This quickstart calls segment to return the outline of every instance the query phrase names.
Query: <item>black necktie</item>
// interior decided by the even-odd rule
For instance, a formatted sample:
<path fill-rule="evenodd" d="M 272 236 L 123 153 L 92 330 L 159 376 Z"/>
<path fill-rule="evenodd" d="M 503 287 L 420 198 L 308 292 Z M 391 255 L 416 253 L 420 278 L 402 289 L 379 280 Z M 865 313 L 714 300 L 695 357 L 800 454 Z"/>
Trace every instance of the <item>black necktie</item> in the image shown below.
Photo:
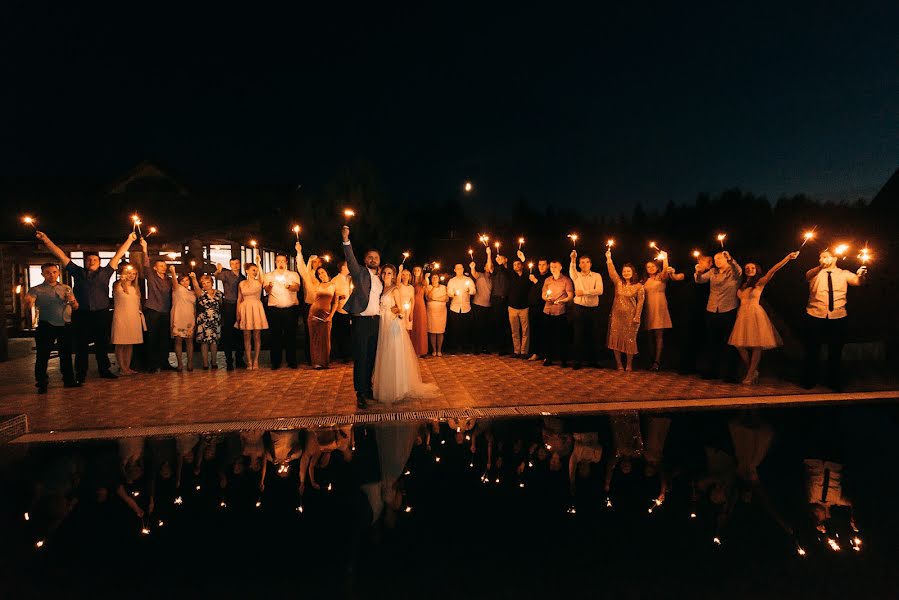
<path fill-rule="evenodd" d="M 834 309 L 834 291 L 833 286 L 832 275 L 830 271 L 827 272 L 828 292 L 828 311 L 833 313 Z"/>

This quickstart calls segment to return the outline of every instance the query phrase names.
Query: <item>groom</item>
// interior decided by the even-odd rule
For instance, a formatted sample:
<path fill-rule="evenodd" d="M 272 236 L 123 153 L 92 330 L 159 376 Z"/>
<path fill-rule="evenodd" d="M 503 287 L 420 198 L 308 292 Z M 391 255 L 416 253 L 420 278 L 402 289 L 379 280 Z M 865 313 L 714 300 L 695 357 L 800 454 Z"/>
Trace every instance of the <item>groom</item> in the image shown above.
<path fill-rule="evenodd" d="M 379 276 L 380 256 L 378 251 L 370 250 L 366 253 L 363 267 L 357 263 L 349 238 L 350 229 L 345 225 L 342 229 L 343 246 L 346 262 L 353 282 L 353 291 L 344 306 L 345 310 L 351 314 L 352 349 L 354 362 L 354 388 L 356 392 L 358 409 L 366 409 L 368 400 L 373 400 L 372 379 L 378 341 L 380 314 L 380 297 L 383 290 L 383 284 Z"/>

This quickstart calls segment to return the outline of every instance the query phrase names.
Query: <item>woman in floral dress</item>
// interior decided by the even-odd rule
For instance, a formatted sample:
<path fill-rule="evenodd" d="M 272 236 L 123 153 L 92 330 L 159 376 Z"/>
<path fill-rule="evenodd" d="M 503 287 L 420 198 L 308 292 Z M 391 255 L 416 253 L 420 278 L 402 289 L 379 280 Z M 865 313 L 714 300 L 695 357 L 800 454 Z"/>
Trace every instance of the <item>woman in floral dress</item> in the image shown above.
<path fill-rule="evenodd" d="M 205 274 L 200 277 L 198 283 L 195 273 L 190 273 L 191 278 L 197 299 L 197 314 L 196 341 L 200 345 L 203 367 L 205 369 L 217 369 L 217 345 L 221 336 L 221 309 L 223 298 L 223 293 L 215 289 L 212 277 Z"/>

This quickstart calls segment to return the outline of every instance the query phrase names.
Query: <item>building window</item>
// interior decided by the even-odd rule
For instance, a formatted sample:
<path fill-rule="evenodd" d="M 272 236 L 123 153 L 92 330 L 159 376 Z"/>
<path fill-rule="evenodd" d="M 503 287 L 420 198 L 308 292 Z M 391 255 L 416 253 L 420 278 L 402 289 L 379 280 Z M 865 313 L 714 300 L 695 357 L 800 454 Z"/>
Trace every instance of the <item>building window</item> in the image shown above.
<path fill-rule="evenodd" d="M 231 245 L 211 244 L 209 247 L 209 260 L 213 265 L 217 263 L 221 264 L 225 268 L 229 268 L 229 262 L 232 256 L 232 250 Z"/>

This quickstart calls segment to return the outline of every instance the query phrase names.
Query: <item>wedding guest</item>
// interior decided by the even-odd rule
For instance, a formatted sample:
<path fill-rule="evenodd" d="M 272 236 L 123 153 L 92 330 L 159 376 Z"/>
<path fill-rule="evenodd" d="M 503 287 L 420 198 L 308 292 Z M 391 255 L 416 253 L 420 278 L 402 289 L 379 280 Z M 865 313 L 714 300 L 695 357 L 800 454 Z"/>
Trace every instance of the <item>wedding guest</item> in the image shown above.
<path fill-rule="evenodd" d="M 238 284 L 238 295 L 236 327 L 242 331 L 245 355 L 248 361 L 248 369 L 258 369 L 261 346 L 261 331 L 269 328 L 264 307 L 261 301 L 262 285 L 259 274 L 261 270 L 257 264 L 247 262 L 245 266 L 246 279 Z"/>
<path fill-rule="evenodd" d="M 492 283 L 490 299 L 491 339 L 490 344 L 501 357 L 510 353 L 509 347 L 510 339 L 510 328 L 508 310 L 508 300 L 510 281 L 510 274 L 508 268 L 508 258 L 500 253 L 497 248 L 492 276 Z"/>
<path fill-rule="evenodd" d="M 430 277 L 430 283 L 427 287 L 427 315 L 428 331 L 432 356 L 442 357 L 442 350 L 447 323 L 447 303 L 449 299 L 446 285 L 441 284 L 441 279 L 439 273 L 432 273 Z"/>
<path fill-rule="evenodd" d="M 238 285 L 247 278 L 241 272 L 241 262 L 239 258 L 231 258 L 229 262 L 229 269 L 225 270 L 219 262 L 213 275 L 222 283 L 223 291 L 222 316 L 222 346 L 226 362 L 226 368 L 229 372 L 235 368 L 246 368 L 243 345 L 239 330 L 235 326 L 237 318 Z"/>
<path fill-rule="evenodd" d="M 714 267 L 705 271 L 699 263 L 695 268 L 694 279 L 699 284 L 709 283 L 710 288 L 706 311 L 705 367 L 702 374 L 704 379 L 721 378 L 729 382 L 736 382 L 734 352 L 726 343 L 735 322 L 737 306 L 737 291 L 742 273 L 742 269 L 726 250 L 715 254 L 713 259 Z"/>
<path fill-rule="evenodd" d="M 35 332 L 36 357 L 34 370 L 37 390 L 40 395 L 47 392 L 49 379 L 47 373 L 47 369 L 52 347 L 56 344 L 59 357 L 60 369 L 65 387 L 70 388 L 79 386 L 75 379 L 72 361 L 72 334 L 71 319 L 73 310 L 78 310 L 78 303 L 70 286 L 59 283 L 60 269 L 56 263 L 45 263 L 40 267 L 44 282 L 29 289 L 25 296 L 24 308 L 27 315 L 32 307 L 36 307 L 38 315 L 38 326 Z"/>
<path fill-rule="evenodd" d="M 545 359 L 547 347 L 546 318 L 544 312 L 545 302 L 543 298 L 543 287 L 546 279 L 550 277 L 549 262 L 545 259 L 539 259 L 537 263 L 537 274 L 532 273 L 529 266 L 529 280 L 532 284 L 529 295 L 529 317 L 530 349 L 531 355 L 528 360 L 533 361 Z M 523 254 L 519 257 L 525 262 Z"/>
<path fill-rule="evenodd" d="M 806 310 L 805 360 L 802 384 L 807 390 L 813 388 L 817 380 L 818 358 L 822 344 L 827 345 L 827 385 L 836 391 L 842 391 L 844 384 L 841 368 L 842 352 L 846 337 L 847 295 L 849 286 L 859 286 L 863 283 L 867 273 L 867 267 L 863 265 L 855 273 L 838 267 L 836 256 L 827 249 L 819 253 L 819 265 L 809 270 L 805 275 L 809 285 L 809 295 Z"/>
<path fill-rule="evenodd" d="M 300 318 L 305 327 L 308 323 L 308 319 L 311 308 L 315 301 L 315 295 L 314 291 L 304 287 L 303 292 L 303 302 L 299 302 Z M 308 260 L 306 266 L 307 271 L 314 274 L 322 265 L 322 259 L 316 255 L 311 255 Z M 312 366 L 311 347 L 311 337 L 308 328 L 306 328 L 305 342 L 306 358 L 309 365 Z"/>
<path fill-rule="evenodd" d="M 412 270 L 412 284 L 414 288 L 414 300 L 412 314 L 412 328 L 411 333 L 413 346 L 417 356 L 422 357 L 426 356 L 428 352 L 428 313 L 427 302 L 425 297 L 428 285 L 426 275 L 422 266 L 415 266 Z"/>
<path fill-rule="evenodd" d="M 645 277 L 643 284 L 645 295 L 645 312 L 643 320 L 644 329 L 649 332 L 649 337 L 654 353 L 654 359 L 649 371 L 659 371 L 663 351 L 664 331 L 673 328 L 666 295 L 667 280 L 683 281 L 684 277 L 683 273 L 676 273 L 673 267 L 669 266 L 667 253 L 663 251 L 659 253 L 659 258 L 662 262 L 661 271 L 655 261 L 649 261 L 645 263 Z"/>
<path fill-rule="evenodd" d="M 760 303 L 760 299 L 764 288 L 774 275 L 778 271 L 790 261 L 798 257 L 799 252 L 792 252 L 771 268 L 765 275 L 761 275 L 759 266 L 755 263 L 748 263 L 743 267 L 744 278 L 738 291 L 740 303 L 733 330 L 728 340 L 729 344 L 736 347 L 747 373 L 741 383 L 748 385 L 756 383 L 758 379 L 758 366 L 763 351 L 782 345 L 782 340 Z"/>
<path fill-rule="evenodd" d="M 512 271 L 509 277 L 508 309 L 508 317 L 511 333 L 513 358 L 527 359 L 529 355 L 530 341 L 529 295 L 533 285 L 523 263 L 523 253 L 519 250 L 519 259 L 514 261 Z"/>
<path fill-rule="evenodd" d="M 185 367 L 182 356 L 184 349 L 187 355 L 186 370 L 193 371 L 194 336 L 196 324 L 196 309 L 197 297 L 191 287 L 192 282 L 189 274 L 177 275 L 173 264 L 170 269 L 172 279 L 177 281 L 172 293 L 171 328 L 171 336 L 174 340 L 174 348 L 178 371 L 182 371 Z"/>
<path fill-rule="evenodd" d="M 583 362 L 594 368 L 599 366 L 597 358 L 597 351 L 602 335 L 599 329 L 600 317 L 599 300 L 603 293 L 603 283 L 600 274 L 592 272 L 592 261 L 590 257 L 585 255 L 578 258 L 576 250 L 572 250 L 570 256 L 569 275 L 573 282 L 575 293 L 572 307 L 572 322 L 574 334 L 573 342 L 575 353 L 574 370 L 580 369 Z M 580 270 L 576 269 L 576 260 Z"/>
<path fill-rule="evenodd" d="M 455 275 L 447 282 L 446 291 L 449 301 L 449 326 L 452 336 L 453 344 L 457 352 L 466 352 L 471 350 L 471 298 L 475 293 L 476 288 L 475 282 L 464 274 L 464 265 L 456 264 L 454 268 Z"/>
<path fill-rule="evenodd" d="M 142 237 L 140 243 L 143 253 L 144 276 L 147 289 L 143 309 L 147 330 L 147 338 L 145 347 L 146 365 L 148 372 L 155 372 L 159 370 L 174 370 L 169 361 L 172 298 L 172 294 L 175 283 L 169 272 L 165 259 L 160 256 L 151 261 L 148 252 L 148 245 L 146 239 Z"/>
<path fill-rule="evenodd" d="M 109 317 L 109 282 L 118 267 L 121 260 L 137 237 L 133 231 L 119 248 L 106 266 L 101 266 L 101 260 L 97 252 L 85 252 L 85 268 L 80 267 L 72 262 L 68 255 L 52 242 L 46 234 L 39 231 L 35 235 L 59 261 L 61 266 L 69 273 L 74 283 L 74 294 L 78 302 L 79 308 L 73 312 L 72 319 L 73 332 L 75 337 L 75 378 L 77 382 L 84 382 L 87 376 L 89 344 L 93 342 L 98 369 L 101 378 L 117 378 L 110 370 L 110 363 L 107 351 L 110 330 Z"/>
<path fill-rule="evenodd" d="M 352 351 L 350 343 L 350 335 L 351 319 L 349 313 L 345 310 L 345 305 L 352 291 L 352 283 L 346 261 L 341 261 L 339 265 L 339 273 L 333 280 L 338 301 L 336 311 L 333 316 L 331 333 L 332 345 L 332 353 L 335 359 L 345 363 L 352 359 Z"/>
<path fill-rule="evenodd" d="M 115 347 L 115 353 L 119 369 L 120 375 L 130 375 L 137 372 L 130 368 L 133 354 L 133 346 L 143 344 L 143 335 L 145 328 L 144 319 L 141 308 L 141 292 L 136 282 L 137 278 L 137 270 L 129 264 L 123 267 L 121 277 L 113 286 L 114 307 L 111 331 L 111 342 Z"/>
<path fill-rule="evenodd" d="M 410 272 L 400 265 L 397 286 L 399 291 L 401 304 L 400 306 L 403 316 L 403 326 L 410 335 L 413 327 L 412 321 L 414 306 L 415 292 L 414 288 L 411 284 L 412 277 Z"/>
<path fill-rule="evenodd" d="M 194 292 L 197 298 L 197 309 L 196 340 L 200 347 L 203 369 L 218 369 L 217 353 L 221 332 L 223 293 L 215 289 L 213 278 L 207 274 L 202 274 L 198 281 L 195 273 L 191 271 L 190 275 Z"/>
<path fill-rule="evenodd" d="M 595 432 L 573 432 L 574 445 L 569 460 L 568 469 L 570 493 L 575 496 L 576 490 L 576 483 L 578 478 L 585 480 L 590 476 L 592 465 L 601 463 L 603 448 L 599 440 L 599 434 Z"/>
<path fill-rule="evenodd" d="M 644 288 L 637 279 L 636 269 L 629 263 L 624 263 L 620 277 L 612 260 L 611 248 L 607 248 L 606 253 L 607 266 L 610 279 L 615 287 L 615 296 L 611 313 L 607 338 L 607 347 L 613 351 L 617 370 L 633 371 L 633 358 L 638 352 L 636 339 L 640 324 L 645 296 Z M 626 366 L 622 365 L 622 353 L 626 358 Z"/>
<path fill-rule="evenodd" d="M 547 344 L 546 357 L 542 366 L 550 366 L 556 358 L 560 359 L 562 368 L 568 367 L 568 330 L 566 314 L 567 310 L 567 303 L 574 298 L 574 288 L 571 280 L 562 273 L 562 263 L 556 260 L 550 263 L 550 276 L 544 282 L 542 295 L 544 299 L 545 330 L 547 335 Z"/>
<path fill-rule="evenodd" d="M 490 327 L 490 317 L 492 282 L 494 268 L 491 249 L 488 245 L 486 249 L 486 262 L 483 273 L 478 273 L 474 259 L 470 263 L 470 271 L 475 283 L 475 293 L 472 299 L 472 321 L 474 350 L 474 354 L 487 353 Z"/>
<path fill-rule="evenodd" d="M 286 356 L 287 367 L 297 369 L 296 344 L 297 323 L 299 316 L 299 305 L 297 294 L 300 288 L 300 277 L 298 273 L 288 270 L 288 257 L 284 254 L 277 254 L 275 258 L 276 269 L 264 275 L 262 283 L 267 296 L 267 304 L 270 329 L 269 337 L 271 370 L 280 369 L 282 358 Z M 314 301 L 314 290 L 311 294 Z"/>
<path fill-rule="evenodd" d="M 297 263 L 305 288 L 313 292 L 314 300 L 311 306 L 306 326 L 310 341 L 310 349 L 313 367 L 317 369 L 323 369 L 329 367 L 331 348 L 331 330 L 333 318 L 339 301 L 336 291 L 336 285 L 331 281 L 327 271 L 324 267 L 319 267 L 314 276 L 308 271 L 303 259 L 301 243 L 297 242 L 295 246 L 297 254 Z"/>

